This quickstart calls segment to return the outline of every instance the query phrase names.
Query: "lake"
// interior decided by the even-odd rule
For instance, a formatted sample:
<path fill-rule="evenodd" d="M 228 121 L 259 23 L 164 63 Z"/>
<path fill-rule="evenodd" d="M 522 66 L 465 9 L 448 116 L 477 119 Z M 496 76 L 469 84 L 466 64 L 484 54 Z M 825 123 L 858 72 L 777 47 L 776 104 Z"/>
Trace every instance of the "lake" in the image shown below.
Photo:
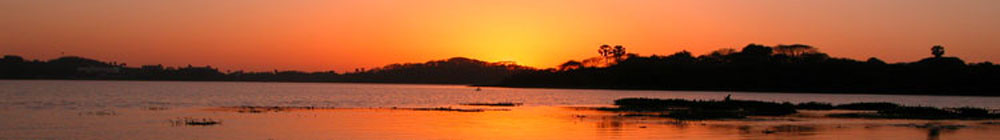
<path fill-rule="evenodd" d="M 240 82 L 111 81 L 13 80 L 0 80 L 0 139 L 509 139 L 763 139 L 784 138 L 807 139 L 847 139 L 851 138 L 876 139 L 987 139 L 1000 128 L 988 121 L 871 120 L 867 119 L 836 119 L 801 116 L 790 118 L 767 118 L 754 121 L 745 120 L 729 121 L 680 121 L 658 118 L 625 118 L 613 113 L 569 108 L 577 106 L 608 106 L 616 99 L 628 97 L 673 98 L 711 100 L 721 100 L 730 93 L 733 99 L 790 102 L 794 103 L 814 101 L 835 103 L 868 102 L 891 102 L 908 105 L 943 107 L 962 107 L 966 106 L 1000 109 L 1000 97 L 845 94 L 807 94 L 739 92 L 621 90 L 501 88 L 485 87 L 480 91 L 473 87 L 458 85 L 320 83 Z M 517 102 L 525 105 L 517 107 L 484 107 L 505 109 L 507 111 L 461 112 L 397 110 L 393 108 L 449 107 L 462 108 L 484 108 L 459 105 L 474 102 Z M 252 113 L 243 113 L 213 109 L 232 106 L 309 106 L 338 109 Z M 205 126 L 177 125 L 171 121 L 184 118 L 208 118 L 221 121 L 221 125 Z M 929 130 L 905 125 L 926 123 L 963 125 L 962 129 L 948 130 Z M 760 133 L 772 130 L 795 130 L 790 132 Z"/>

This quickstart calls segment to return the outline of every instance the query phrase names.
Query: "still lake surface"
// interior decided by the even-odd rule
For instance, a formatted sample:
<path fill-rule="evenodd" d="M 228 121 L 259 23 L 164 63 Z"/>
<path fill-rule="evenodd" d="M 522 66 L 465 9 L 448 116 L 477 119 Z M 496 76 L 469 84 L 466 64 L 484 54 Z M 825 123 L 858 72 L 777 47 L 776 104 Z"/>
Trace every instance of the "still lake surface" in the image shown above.
<path fill-rule="evenodd" d="M 482 102 L 519 102 L 531 106 L 584 105 L 611 105 L 615 99 L 630 97 L 671 98 L 720 100 L 730 93 L 735 99 L 789 102 L 795 103 L 812 101 L 833 103 L 872 102 L 891 102 L 903 104 L 942 107 L 957 107 L 968 106 L 1000 109 L 1000 97 L 950 96 L 890 95 L 852 94 L 803 94 L 781 93 L 727 92 L 680 91 L 605 90 L 508 88 L 485 88 L 481 91 L 475 91 L 474 87 L 459 85 L 374 84 L 330 83 L 279 83 L 257 82 L 170 82 L 148 81 L 56 81 L 38 80 L 16 81 L 6 80 L 0 82 L 0 107 L 8 108 L 12 107 L 32 109 L 100 109 L 162 107 L 210 107 L 247 105 L 264 106 L 309 106 L 332 107 L 426 107 L 453 106 L 461 103 Z"/>
<path fill-rule="evenodd" d="M 804 119 L 809 121 L 704 121 L 679 124 L 672 120 L 650 119 L 623 119 L 605 112 L 583 111 L 564 108 L 571 106 L 610 105 L 616 99 L 629 97 L 671 98 L 720 100 L 730 93 L 734 99 L 771 101 L 796 103 L 813 101 L 834 103 L 871 102 L 891 102 L 908 105 L 943 107 L 960 107 L 967 106 L 1000 109 L 999 97 L 848 94 L 806 94 L 739 92 L 554 89 L 501 88 L 488 87 L 476 92 L 475 87 L 457 85 L 318 83 L 236 82 L 108 81 L 16 80 L 0 80 L 0 139 L 494 139 L 517 138 L 545 139 L 753 139 L 793 138 L 798 139 L 836 139 L 853 138 L 876 139 L 946 139 L 987 138 L 998 130 L 995 125 L 978 126 L 982 122 L 954 121 L 882 120 Z M 449 112 L 383 110 L 366 108 L 415 107 L 464 107 L 459 104 L 474 102 L 517 102 L 526 104 L 506 111 L 467 113 Z M 305 106 L 347 108 L 355 109 L 251 114 L 208 110 L 214 107 L 245 106 Z M 971 126 L 962 130 L 930 133 L 924 129 L 890 126 L 910 123 L 953 123 Z M 223 125 L 199 127 L 171 125 L 168 120 L 187 117 L 223 120 Z M 755 133 L 785 126 L 800 126 L 806 131 L 774 135 Z M 874 134 L 873 130 L 886 132 Z"/>

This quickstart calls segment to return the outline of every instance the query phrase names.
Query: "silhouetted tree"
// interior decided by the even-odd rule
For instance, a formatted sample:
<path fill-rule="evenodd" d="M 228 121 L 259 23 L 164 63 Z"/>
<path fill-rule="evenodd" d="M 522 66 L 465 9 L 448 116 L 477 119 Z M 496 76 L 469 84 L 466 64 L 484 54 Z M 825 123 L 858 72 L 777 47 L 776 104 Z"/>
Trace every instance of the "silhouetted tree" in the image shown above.
<path fill-rule="evenodd" d="M 610 63 L 606 63 L 607 61 L 608 60 L 604 57 L 591 57 L 593 58 L 584 59 L 582 62 L 582 66 L 585 67 L 601 67 L 606 66 Z"/>
<path fill-rule="evenodd" d="M 666 57 L 664 58 L 668 61 L 670 61 L 680 63 L 694 62 L 696 59 L 691 53 L 685 50 L 683 50 L 681 51 Z"/>
<path fill-rule="evenodd" d="M 722 48 L 724 49 L 720 49 L 713 51 L 706 55 L 699 56 L 698 59 L 707 63 L 722 63 L 728 61 L 728 60 L 724 58 L 727 57 L 731 55 L 732 54 L 738 53 L 735 49 L 727 48 Z"/>
<path fill-rule="evenodd" d="M 607 62 L 605 62 L 609 64 L 613 63 L 613 62 L 609 60 L 615 60 L 615 62 L 622 60 L 625 55 L 627 54 L 624 47 L 621 45 L 617 45 L 613 47 L 610 46 L 605 44 L 606 45 L 601 45 L 598 50 L 598 52 L 601 56 L 605 58 Z"/>
<path fill-rule="evenodd" d="M 612 54 L 612 58 L 613 57 L 617 60 L 623 59 L 621 58 L 627 54 L 624 47 L 621 45 L 616 45 L 613 50 L 611 54 Z"/>
<path fill-rule="evenodd" d="M 1000 87 L 994 85 L 1000 82 L 1000 67 L 991 63 L 968 64 L 955 57 L 937 57 L 924 59 L 916 62 L 888 64 L 877 58 L 869 58 L 866 62 L 844 58 L 834 58 L 807 45 L 779 45 L 782 47 L 773 47 L 755 44 L 749 44 L 739 52 L 731 49 L 724 49 L 696 57 L 684 50 L 668 56 L 653 55 L 647 56 L 631 55 L 619 62 L 606 67 L 596 67 L 565 71 L 532 72 L 514 75 L 504 80 L 501 85 L 517 87 L 603 88 L 608 89 L 647 89 L 767 91 L 808 92 L 867 93 L 907 93 L 962 95 L 982 95 L 999 96 Z M 584 59 L 584 66 L 589 62 Z"/>
<path fill-rule="evenodd" d="M 573 60 L 571 60 L 559 65 L 559 70 L 562 71 L 576 69 L 581 68 L 583 65 L 583 63 Z"/>
<path fill-rule="evenodd" d="M 877 58 L 873 57 L 869 58 L 866 62 L 872 64 L 886 64 L 885 62 Z"/>
<path fill-rule="evenodd" d="M 945 51 L 943 47 L 939 45 L 936 45 L 931 48 L 932 52 L 932 54 L 937 58 L 943 57 L 942 56 L 945 52 Z"/>
<path fill-rule="evenodd" d="M 781 54 L 794 57 L 800 56 L 804 54 L 811 53 L 817 53 L 818 51 L 817 49 L 807 45 L 798 44 L 795 44 L 791 45 L 779 45 L 774 48 L 774 52 L 778 53 L 776 54 Z"/>
<path fill-rule="evenodd" d="M 444 60 L 431 61 L 423 63 L 409 63 L 388 65 L 380 68 L 373 68 L 361 73 L 351 73 L 342 75 L 335 81 L 354 82 L 375 82 L 398 83 L 439 83 L 462 84 L 494 84 L 513 74 L 534 69 L 531 68 L 502 62 L 488 62 L 460 57 L 457 57 Z"/>
<path fill-rule="evenodd" d="M 11 55 L 4 55 L 3 59 L 2 60 L 10 62 L 21 62 L 25 60 L 20 56 L 12 55 Z"/>
<path fill-rule="evenodd" d="M 772 53 L 773 55 L 773 49 L 770 47 L 765 46 L 756 44 L 750 44 L 745 47 L 744 47 L 740 53 L 742 54 L 754 56 L 770 56 Z"/>
<path fill-rule="evenodd" d="M 610 57 L 613 50 L 613 49 L 610 45 L 604 44 L 599 47 L 598 52 L 601 56 L 606 58 Z"/>
<path fill-rule="evenodd" d="M 714 56 L 724 56 L 736 53 L 738 52 L 734 49 L 730 48 L 722 48 L 724 49 L 719 49 L 711 52 L 709 55 Z"/>

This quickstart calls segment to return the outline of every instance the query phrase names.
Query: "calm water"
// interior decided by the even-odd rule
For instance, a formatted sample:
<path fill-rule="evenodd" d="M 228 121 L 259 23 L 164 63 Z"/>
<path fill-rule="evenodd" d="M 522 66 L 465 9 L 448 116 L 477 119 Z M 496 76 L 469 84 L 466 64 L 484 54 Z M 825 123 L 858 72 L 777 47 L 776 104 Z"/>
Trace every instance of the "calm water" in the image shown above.
<path fill-rule="evenodd" d="M 679 121 L 662 118 L 627 118 L 614 113 L 571 109 L 564 106 L 610 105 L 617 98 L 636 97 L 701 99 L 721 99 L 729 93 L 736 99 L 799 102 L 815 101 L 837 103 L 868 101 L 885 101 L 911 105 L 946 107 L 972 106 L 1000 109 L 1000 97 L 927 96 L 802 94 L 727 92 L 584 90 L 548 89 L 487 88 L 477 91 L 471 87 L 455 85 L 308 83 L 206 82 L 84 81 L 0 80 L 0 139 L 990 139 L 1000 130 L 1000 126 L 985 123 L 993 120 L 977 121 L 879 120 L 861 119 L 839 119 L 816 117 L 809 112 L 787 117 L 721 121 Z M 471 102 L 523 102 L 526 106 L 506 108 L 511 111 L 465 112 L 417 111 L 383 109 L 390 107 L 468 107 L 457 104 Z M 342 109 L 255 113 L 243 113 L 216 110 L 222 106 L 237 106 L 241 105 L 278 106 L 310 106 L 348 108 Z M 206 126 L 188 126 L 169 123 L 179 118 L 209 118 L 222 121 L 222 125 Z M 909 124 L 924 124 L 928 123 L 964 126 L 959 129 L 944 130 L 910 127 Z"/>
<path fill-rule="evenodd" d="M 167 107 L 208 107 L 250 105 L 271 106 L 312 106 L 335 107 L 414 107 L 447 106 L 472 102 L 521 102 L 531 106 L 576 105 L 609 105 L 616 99 L 627 97 L 675 98 L 694 99 L 711 99 L 720 100 L 728 94 L 732 94 L 734 99 L 791 102 L 795 103 L 813 101 L 836 103 L 845 103 L 869 101 L 884 101 L 912 105 L 947 107 L 973 106 L 1000 109 L 1000 97 L 937 96 L 883 95 L 849 94 L 803 94 L 735 92 L 669 91 L 580 90 L 574 89 L 484 88 L 479 92 L 475 88 L 459 85 L 370 84 L 328 83 L 270 83 L 248 82 L 157 82 L 135 81 L 18 81 L 4 80 L 0 82 L 0 107 L 9 108 L 48 109 L 89 109 Z"/>

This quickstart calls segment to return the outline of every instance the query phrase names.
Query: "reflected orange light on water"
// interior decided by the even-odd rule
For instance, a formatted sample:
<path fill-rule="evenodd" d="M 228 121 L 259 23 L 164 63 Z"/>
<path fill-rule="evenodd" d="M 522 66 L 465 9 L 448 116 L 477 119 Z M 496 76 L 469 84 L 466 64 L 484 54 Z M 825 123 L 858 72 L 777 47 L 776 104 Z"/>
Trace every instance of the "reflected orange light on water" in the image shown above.
<path fill-rule="evenodd" d="M 538 107 L 516 107 L 509 111 L 465 112 L 422 111 L 387 109 L 349 109 L 305 110 L 284 112 L 241 113 L 217 110 L 193 109 L 173 109 L 160 111 L 138 110 L 117 110 L 122 116 L 75 115 L 70 112 L 48 112 L 44 110 L 11 110 L 0 112 L 0 115 L 33 118 L 16 123 L 9 120 L 0 120 L 4 127 L 24 128 L 29 127 L 40 129 L 21 129 L 4 131 L 5 135 L 28 139 L 58 138 L 71 136 L 82 139 L 575 139 L 793 139 L 898 139 L 902 140 L 917 139 L 990 139 L 1000 126 L 982 124 L 978 121 L 954 120 L 950 121 L 918 120 L 837 119 L 831 118 L 756 118 L 745 120 L 680 121 L 654 117 L 624 117 L 617 113 L 573 109 L 561 107 L 542 106 Z M 221 121 L 221 125 L 205 126 L 174 125 L 164 120 L 183 117 L 208 118 Z M 968 127 L 953 129 L 935 129 L 908 126 L 927 123 L 956 124 Z M 126 131 L 130 133 L 105 133 Z"/>

